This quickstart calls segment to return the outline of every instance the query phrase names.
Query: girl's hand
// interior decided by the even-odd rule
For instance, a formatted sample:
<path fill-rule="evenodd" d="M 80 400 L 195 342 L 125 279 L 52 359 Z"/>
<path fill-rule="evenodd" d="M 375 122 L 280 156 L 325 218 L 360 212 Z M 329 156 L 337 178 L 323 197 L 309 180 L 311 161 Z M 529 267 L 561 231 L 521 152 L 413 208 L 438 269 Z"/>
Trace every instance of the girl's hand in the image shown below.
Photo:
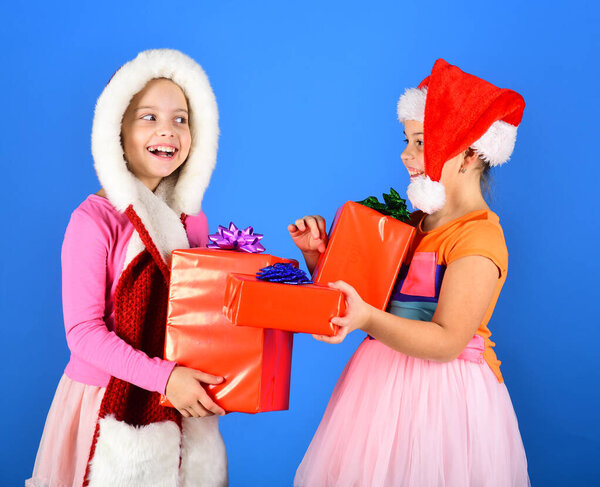
<path fill-rule="evenodd" d="M 288 226 L 288 230 L 294 242 L 301 251 L 305 254 L 317 254 L 325 252 L 327 244 L 327 239 L 326 226 L 324 218 L 318 215 L 313 216 L 306 216 L 295 221 L 295 223 Z"/>
<path fill-rule="evenodd" d="M 312 335 L 315 339 L 332 344 L 339 344 L 344 340 L 347 334 L 356 329 L 363 329 L 367 326 L 374 308 L 370 305 L 364 302 L 356 290 L 350 285 L 343 281 L 338 281 L 334 283 L 329 283 L 329 287 L 343 291 L 346 302 L 346 314 L 342 317 L 336 317 L 332 318 L 331 323 L 340 326 L 338 332 L 335 336 L 331 337 L 323 335 Z"/>
<path fill-rule="evenodd" d="M 224 415 L 225 411 L 214 402 L 208 395 L 202 383 L 211 384 L 222 384 L 223 378 L 209 374 L 190 368 L 179 366 L 175 366 L 167 382 L 165 394 L 173 406 L 185 417 L 201 417 L 213 415 L 213 414 Z"/>

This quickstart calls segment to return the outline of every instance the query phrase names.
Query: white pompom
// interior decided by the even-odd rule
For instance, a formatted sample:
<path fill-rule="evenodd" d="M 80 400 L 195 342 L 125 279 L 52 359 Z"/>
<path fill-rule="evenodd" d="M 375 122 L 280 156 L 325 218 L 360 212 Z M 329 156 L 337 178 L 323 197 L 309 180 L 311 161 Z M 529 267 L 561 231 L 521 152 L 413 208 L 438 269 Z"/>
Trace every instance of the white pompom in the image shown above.
<path fill-rule="evenodd" d="M 412 178 L 407 190 L 407 196 L 414 207 L 421 210 L 426 213 L 431 214 L 441 209 L 445 205 L 446 199 L 445 189 L 442 183 L 433 181 L 427 176 L 420 176 L 415 178 Z"/>

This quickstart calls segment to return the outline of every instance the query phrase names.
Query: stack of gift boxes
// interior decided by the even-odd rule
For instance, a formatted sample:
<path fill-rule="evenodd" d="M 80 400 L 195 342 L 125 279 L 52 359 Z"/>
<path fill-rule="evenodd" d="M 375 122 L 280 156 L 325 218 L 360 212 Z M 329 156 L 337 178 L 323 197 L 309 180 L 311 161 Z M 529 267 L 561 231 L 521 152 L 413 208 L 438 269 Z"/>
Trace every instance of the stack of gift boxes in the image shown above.
<path fill-rule="evenodd" d="M 165 358 L 181 365 L 224 377 L 223 384 L 207 386 L 209 393 L 225 411 L 253 413 L 288 409 L 293 332 L 334 336 L 338 330 L 330 322 L 331 318 L 344 315 L 346 302 L 341 292 L 328 286 L 329 282 L 343 280 L 355 288 L 364 301 L 380 309 L 385 309 L 401 265 L 414 233 L 413 227 L 391 216 L 385 215 L 360 203 L 348 202 L 338 210 L 331 228 L 327 249 L 321 256 L 313 273 L 313 284 L 292 285 L 260 280 L 257 275 L 258 270 L 277 264 L 298 266 L 298 262 L 256 252 L 263 250 L 251 228 L 241 231 L 231 224 L 228 230 L 220 226 L 221 239 L 211 235 L 212 248 L 177 250 L 173 251 L 165 350 Z M 237 244 L 226 237 L 238 234 Z M 163 404 L 170 405 L 164 397 Z"/>

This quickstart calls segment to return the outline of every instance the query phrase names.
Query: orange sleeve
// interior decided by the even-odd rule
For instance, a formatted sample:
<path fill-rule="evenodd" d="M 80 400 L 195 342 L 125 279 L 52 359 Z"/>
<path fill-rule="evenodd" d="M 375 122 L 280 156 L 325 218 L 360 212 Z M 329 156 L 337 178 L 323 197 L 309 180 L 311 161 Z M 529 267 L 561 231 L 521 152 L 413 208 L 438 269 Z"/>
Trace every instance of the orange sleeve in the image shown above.
<path fill-rule="evenodd" d="M 465 224 L 457 236 L 455 242 L 450 246 L 446 256 L 446 266 L 462 257 L 478 255 L 489 258 L 498 268 L 500 272 L 500 277 L 505 276 L 508 266 L 508 253 L 502 230 L 499 224 L 488 220 L 477 220 L 468 222 Z"/>

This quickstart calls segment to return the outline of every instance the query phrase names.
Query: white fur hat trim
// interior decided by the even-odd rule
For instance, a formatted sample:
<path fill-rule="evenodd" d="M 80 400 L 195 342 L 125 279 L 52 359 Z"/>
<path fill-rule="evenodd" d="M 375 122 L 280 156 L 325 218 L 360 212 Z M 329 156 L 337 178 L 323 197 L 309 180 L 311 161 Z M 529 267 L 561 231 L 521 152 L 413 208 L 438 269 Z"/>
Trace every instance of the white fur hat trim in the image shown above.
<path fill-rule="evenodd" d="M 420 176 L 412 178 L 407 190 L 407 195 L 413 207 L 421 210 L 426 213 L 431 214 L 441 209 L 445 205 L 446 199 L 445 187 L 442 183 L 433 181 L 427 176 Z"/>
<path fill-rule="evenodd" d="M 503 121 L 499 120 L 491 125 L 483 136 L 471 145 L 481 157 L 492 166 L 500 165 L 508 161 L 514 149 L 517 131 L 517 127 Z M 415 88 L 407 89 L 399 99 L 397 107 L 398 118 L 401 123 L 407 120 L 414 120 L 424 123 L 424 119 L 427 90 L 427 86 L 421 89 Z"/>
<path fill-rule="evenodd" d="M 479 154 L 481 158 L 488 162 L 492 167 L 506 163 L 510 158 L 515 146 L 517 131 L 517 127 L 500 120 L 493 123 L 480 139 L 470 146 Z"/>
<path fill-rule="evenodd" d="M 137 200 L 135 178 L 127 169 L 120 140 L 122 118 L 133 96 L 144 88 L 148 81 L 155 78 L 168 78 L 181 87 L 189 101 L 192 144 L 188 158 L 181 170 L 175 187 L 167 202 L 176 213 L 197 214 L 200 210 L 204 192 L 207 187 L 216 162 L 219 131 L 218 124 L 218 111 L 215 97 L 207 77 L 202 68 L 192 59 L 179 51 L 168 49 L 157 49 L 142 52 L 134 59 L 121 67 L 107 85 L 97 101 L 92 131 L 92 152 L 98 177 L 110 201 L 119 211 L 123 211 Z"/>
<path fill-rule="evenodd" d="M 406 89 L 404 94 L 399 99 L 397 106 L 398 120 L 403 123 L 406 120 L 415 120 L 423 123 L 424 121 L 427 87 L 422 88 L 424 89 L 412 88 Z"/>

